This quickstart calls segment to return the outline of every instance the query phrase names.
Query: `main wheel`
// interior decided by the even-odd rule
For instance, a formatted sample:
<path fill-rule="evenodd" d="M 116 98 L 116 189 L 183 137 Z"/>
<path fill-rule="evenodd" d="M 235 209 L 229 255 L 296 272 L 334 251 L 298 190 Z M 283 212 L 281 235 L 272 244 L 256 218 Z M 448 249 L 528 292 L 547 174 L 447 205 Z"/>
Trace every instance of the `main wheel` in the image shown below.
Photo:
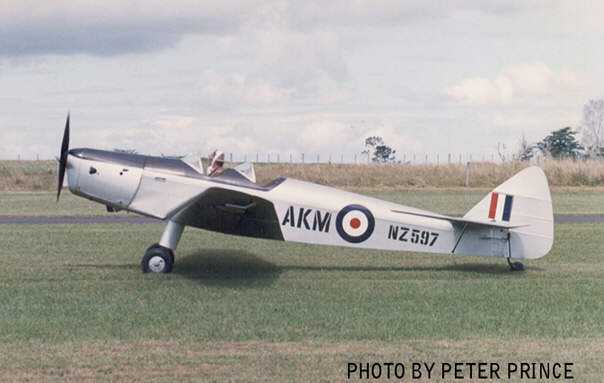
<path fill-rule="evenodd" d="M 170 259 L 170 264 L 173 266 L 175 262 L 175 258 L 174 254 L 172 250 L 159 245 L 159 243 L 155 243 L 148 248 L 147 252 L 152 249 L 157 248 L 161 248 L 168 251 Z"/>
<path fill-rule="evenodd" d="M 170 273 L 172 270 L 174 262 L 174 253 L 169 249 L 155 244 L 150 247 L 147 250 L 141 261 L 142 271 L 145 273 L 149 272 L 154 273 Z"/>

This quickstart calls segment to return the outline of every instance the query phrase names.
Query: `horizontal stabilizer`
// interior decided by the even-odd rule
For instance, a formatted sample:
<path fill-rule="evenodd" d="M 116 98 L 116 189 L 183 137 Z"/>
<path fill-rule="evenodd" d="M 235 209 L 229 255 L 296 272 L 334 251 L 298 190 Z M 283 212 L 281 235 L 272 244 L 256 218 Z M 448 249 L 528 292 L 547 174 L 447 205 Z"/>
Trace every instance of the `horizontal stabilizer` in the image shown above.
<path fill-rule="evenodd" d="M 395 213 L 405 214 L 424 217 L 437 219 L 444 220 L 459 224 L 464 224 L 480 226 L 510 229 L 519 227 L 528 226 L 528 224 L 523 224 L 517 223 L 513 225 L 506 222 L 502 222 L 483 220 L 472 219 L 436 214 L 426 214 L 406 211 L 396 210 L 391 211 Z"/>

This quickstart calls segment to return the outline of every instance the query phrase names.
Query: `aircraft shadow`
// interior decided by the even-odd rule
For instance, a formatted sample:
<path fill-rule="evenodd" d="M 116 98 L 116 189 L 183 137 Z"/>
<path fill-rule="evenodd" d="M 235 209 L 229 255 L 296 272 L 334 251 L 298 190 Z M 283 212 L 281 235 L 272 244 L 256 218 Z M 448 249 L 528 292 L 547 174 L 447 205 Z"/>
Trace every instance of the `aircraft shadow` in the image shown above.
<path fill-rule="evenodd" d="M 177 258 L 172 273 L 208 285 L 235 287 L 268 287 L 277 279 L 282 270 L 277 266 L 261 259 L 252 253 L 242 250 L 218 249 L 203 249 Z"/>
<path fill-rule="evenodd" d="M 382 271 L 387 272 L 397 271 L 404 272 L 445 272 L 452 271 L 456 272 L 473 273 L 480 275 L 522 275 L 522 273 L 511 272 L 505 260 L 501 264 L 465 263 L 450 264 L 439 266 L 353 266 L 278 265 L 268 262 L 245 250 L 209 249 L 201 249 L 190 254 L 177 258 L 173 273 L 209 285 L 260 287 L 270 286 L 279 276 L 283 271 L 325 271 L 348 272 L 378 272 Z"/>
<path fill-rule="evenodd" d="M 260 277 L 266 277 L 266 274 L 295 270 L 306 271 L 417 271 L 455 271 L 491 274 L 505 274 L 509 272 L 508 264 L 482 264 L 478 263 L 452 264 L 440 266 L 399 266 L 395 267 L 353 266 L 293 266 L 289 265 L 283 266 L 278 266 L 260 259 L 253 254 L 245 251 L 233 250 L 220 250 L 216 249 L 189 255 L 177 258 L 174 272 L 178 274 L 197 278 L 238 279 L 254 278 L 255 273 Z M 139 269 L 141 264 L 72 264 L 70 268 L 121 269 L 129 268 Z M 531 269 L 540 270 L 533 267 L 526 267 Z"/>

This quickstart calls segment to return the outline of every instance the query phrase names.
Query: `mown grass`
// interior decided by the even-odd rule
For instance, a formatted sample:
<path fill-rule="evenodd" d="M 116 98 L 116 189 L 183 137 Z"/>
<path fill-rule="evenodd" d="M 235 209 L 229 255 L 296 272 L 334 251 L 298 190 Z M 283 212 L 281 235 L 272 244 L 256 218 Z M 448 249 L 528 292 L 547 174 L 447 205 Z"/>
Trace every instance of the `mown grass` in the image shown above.
<path fill-rule="evenodd" d="M 114 337 L 125 339 L 161 338 L 168 333 L 194 339 L 294 341 L 307 338 L 364 340 L 387 340 L 430 337 L 460 339 L 476 336 L 560 337 L 597 334 L 602 330 L 597 314 L 601 314 L 601 303 L 593 302 L 601 288 L 603 238 L 600 224 L 557 224 L 556 247 L 547 258 L 527 263 L 529 273 L 510 273 L 504 261 L 470 257 L 364 251 L 247 239 L 190 230 L 180 245 L 174 274 L 166 276 L 140 274 L 139 260 L 147 246 L 157 241 L 161 233 L 162 225 L 5 226 L 1 228 L 4 243 L 3 260 L 9 266 L 2 273 L 0 339 L 14 341 L 41 339 L 49 341 Z M 575 253 L 572 258 L 561 256 L 564 250 Z M 198 312 L 202 312 L 207 320 L 199 321 Z"/>
<path fill-rule="evenodd" d="M 351 191 L 372 196 L 377 198 L 444 214 L 463 215 L 473 206 L 481 200 L 491 190 L 484 188 L 459 188 L 437 189 L 433 188 L 415 189 L 345 188 Z M 28 216 L 105 215 L 117 213 L 107 213 L 103 205 L 73 195 L 68 190 L 64 190 L 57 205 L 55 193 L 42 192 L 36 193 L 0 193 L 0 215 L 11 216 Z M 552 193 L 553 205 L 555 214 L 577 215 L 594 214 L 604 214 L 604 188 L 557 188 Z M 116 215 L 127 215 L 127 212 L 120 212 Z"/>
<path fill-rule="evenodd" d="M 259 183 L 266 183 L 278 177 L 284 176 L 331 186 L 354 188 L 380 188 L 385 187 L 400 188 L 449 187 L 473 187 L 492 188 L 531 164 L 523 162 L 508 162 L 500 164 L 488 162 L 477 162 L 470 165 L 469 185 L 465 185 L 466 177 L 466 164 L 398 164 L 394 165 L 364 164 L 309 164 L 263 163 L 255 166 L 257 176 Z M 56 190 L 56 161 L 0 161 L 0 191 L 49 191 Z M 580 186 L 604 186 L 604 161 L 578 161 L 568 160 L 556 161 L 543 161 L 539 164 L 546 173 L 550 186 L 555 187 Z"/>
<path fill-rule="evenodd" d="M 510 362 L 539 360 L 544 361 L 573 361 L 572 371 L 575 382 L 599 382 L 604 371 L 601 365 L 602 339 L 523 340 L 489 339 L 485 338 L 457 342 L 412 340 L 402 342 L 352 341 L 335 342 L 325 341 L 273 342 L 250 341 L 246 342 L 197 342 L 184 339 L 170 340 L 148 340 L 137 342 L 126 342 L 117 340 L 70 342 L 55 344 L 43 344 L 31 342 L 0 344 L 0 351 L 6 357 L 2 376 L 8 381 L 20 380 L 54 382 L 74 381 L 181 382 L 197 381 L 202 382 L 315 382 L 348 381 L 411 382 L 408 371 L 403 379 L 361 379 L 353 374 L 348 380 L 347 363 L 394 362 L 408 364 L 415 362 L 436 362 L 432 379 L 414 380 L 426 382 L 440 382 L 441 363 L 458 361 L 489 361 L 499 363 L 503 368 Z M 502 379 L 493 381 L 517 382 L 524 381 L 515 376 L 508 380 L 502 373 Z"/>
<path fill-rule="evenodd" d="M 502 259 L 357 250 L 248 239 L 187 229 L 177 252 L 177 263 L 172 275 L 145 275 L 140 272 L 139 260 L 147 246 L 159 240 L 162 225 L 37 225 L 0 226 L 2 264 L 0 279 L 0 377 L 13 378 L 128 380 L 272 381 L 345 380 L 345 361 L 414 358 L 453 362 L 494 358 L 501 361 L 563 359 L 577 364 L 577 376 L 599 378 L 604 341 L 603 272 L 604 226 L 600 224 L 556 224 L 556 242 L 551 254 L 539 260 L 526 262 L 527 272 L 511 273 Z"/>

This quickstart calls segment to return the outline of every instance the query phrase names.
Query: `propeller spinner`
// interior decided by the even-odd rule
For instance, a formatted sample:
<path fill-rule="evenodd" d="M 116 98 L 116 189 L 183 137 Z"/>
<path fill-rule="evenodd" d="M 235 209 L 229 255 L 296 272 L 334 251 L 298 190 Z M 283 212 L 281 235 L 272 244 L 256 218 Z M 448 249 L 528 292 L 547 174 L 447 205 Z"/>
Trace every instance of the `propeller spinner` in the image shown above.
<path fill-rule="evenodd" d="M 61 153 L 59 161 L 58 181 L 57 192 L 57 202 L 58 202 L 63 184 L 67 162 L 68 153 L 69 149 L 69 135 L 70 115 L 68 114 L 66 121 L 64 133 L 61 148 Z"/>

